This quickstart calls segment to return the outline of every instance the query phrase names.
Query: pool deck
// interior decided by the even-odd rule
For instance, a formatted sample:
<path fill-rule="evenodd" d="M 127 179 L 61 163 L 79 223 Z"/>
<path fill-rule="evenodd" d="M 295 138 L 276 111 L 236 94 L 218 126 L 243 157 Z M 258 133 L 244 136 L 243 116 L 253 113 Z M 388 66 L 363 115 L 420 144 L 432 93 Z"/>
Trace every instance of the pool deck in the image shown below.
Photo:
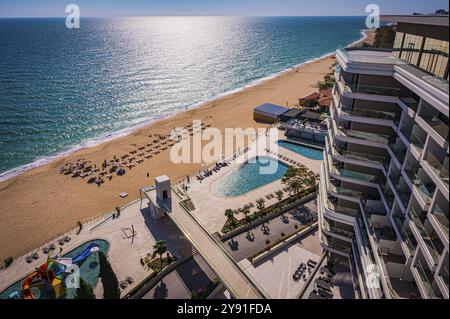
<path fill-rule="evenodd" d="M 286 186 L 278 180 L 239 196 L 231 197 L 221 196 L 212 191 L 212 188 L 215 183 L 225 177 L 233 171 L 239 168 L 245 160 L 257 156 L 268 156 L 275 157 L 267 154 L 264 150 L 252 144 L 248 153 L 240 156 L 228 166 L 202 181 L 191 181 L 190 188 L 187 193 L 195 206 L 194 216 L 207 228 L 210 233 L 220 232 L 227 218 L 223 215 L 226 209 L 237 209 L 250 202 L 254 202 L 263 197 L 266 201 L 266 207 L 276 203 L 277 199 L 275 198 L 268 200 L 264 197 L 270 193 L 274 193 L 278 190 L 280 190 Z M 321 161 L 309 159 L 301 155 L 272 143 L 270 149 L 276 151 L 281 155 L 297 161 L 301 163 L 316 173 L 320 172 Z M 286 140 L 282 131 L 278 131 L 278 140 Z M 239 219 L 243 218 L 243 214 L 235 216 Z M 256 208 L 253 208 L 250 213 L 256 212 Z M 279 161 L 289 164 L 281 160 Z"/>
<path fill-rule="evenodd" d="M 98 227 L 91 231 L 92 227 L 99 224 L 102 219 L 83 225 L 83 229 L 78 236 L 75 230 L 67 234 L 73 239 L 63 246 L 63 250 L 59 254 L 59 245 L 55 243 L 57 247 L 55 254 L 62 255 L 91 240 L 100 239 L 108 241 L 109 245 L 108 258 L 117 277 L 120 282 L 128 276 L 134 278 L 134 283 L 121 292 L 121 296 L 125 295 L 135 286 L 153 272 L 140 264 L 140 258 L 152 252 L 152 247 L 157 240 L 166 240 L 170 254 L 180 257 L 192 255 L 192 247 L 169 218 L 164 218 L 156 221 L 151 218 L 148 209 L 148 200 L 134 202 L 122 210 L 119 218 L 109 219 Z M 25 255 L 14 261 L 13 265 L 0 271 L 0 292 L 31 272 L 46 261 L 46 257 L 42 252 L 41 247 L 36 251 L 39 255 L 39 259 L 29 264 L 25 262 Z M 136 233 L 134 239 L 130 237 L 132 224 Z M 97 288 L 96 292 L 103 291 Z"/>

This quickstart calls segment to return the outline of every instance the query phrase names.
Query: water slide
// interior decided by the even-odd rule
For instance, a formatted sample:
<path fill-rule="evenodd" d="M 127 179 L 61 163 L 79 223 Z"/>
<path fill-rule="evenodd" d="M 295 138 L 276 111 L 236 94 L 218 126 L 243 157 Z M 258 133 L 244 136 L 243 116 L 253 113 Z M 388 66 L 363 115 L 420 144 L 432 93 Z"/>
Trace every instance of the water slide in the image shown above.
<path fill-rule="evenodd" d="M 80 264 L 92 253 L 92 249 L 95 248 L 99 248 L 98 244 L 92 243 L 82 252 L 78 255 L 72 259 L 72 263 L 75 264 L 79 265 Z"/>
<path fill-rule="evenodd" d="M 27 277 L 22 284 L 22 291 L 23 299 L 34 299 L 33 295 L 31 291 L 30 286 L 34 279 L 40 274 L 37 272 L 38 271 L 34 272 Z"/>

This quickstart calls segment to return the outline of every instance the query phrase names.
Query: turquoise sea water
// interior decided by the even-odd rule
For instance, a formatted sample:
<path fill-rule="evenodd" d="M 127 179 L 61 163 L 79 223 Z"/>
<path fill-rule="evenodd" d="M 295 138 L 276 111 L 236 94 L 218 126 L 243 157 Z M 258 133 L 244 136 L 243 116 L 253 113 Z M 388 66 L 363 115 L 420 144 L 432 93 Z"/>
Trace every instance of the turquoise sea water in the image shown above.
<path fill-rule="evenodd" d="M 318 149 L 309 147 L 286 141 L 278 141 L 278 144 L 282 147 L 301 155 L 310 159 L 317 160 L 323 160 L 323 150 Z"/>
<path fill-rule="evenodd" d="M 169 115 L 202 102 L 241 88 L 291 67 L 322 56 L 359 39 L 364 25 L 364 17 L 264 17 L 253 18 L 223 17 L 147 17 L 137 18 L 81 19 L 81 29 L 65 29 L 64 19 L 0 19 L 0 175 L 0 180 L 32 166 L 44 164 L 53 157 L 78 148 L 93 145 L 103 140 L 126 133 L 132 128 Z"/>
<path fill-rule="evenodd" d="M 262 156 L 252 159 L 240 166 L 240 167 L 224 177 L 213 185 L 212 190 L 217 194 L 222 196 L 233 197 L 239 196 L 273 182 L 282 178 L 288 169 L 288 166 L 271 157 Z M 271 171 L 265 171 L 264 167 L 269 169 Z M 274 167 L 275 171 L 270 168 Z"/>

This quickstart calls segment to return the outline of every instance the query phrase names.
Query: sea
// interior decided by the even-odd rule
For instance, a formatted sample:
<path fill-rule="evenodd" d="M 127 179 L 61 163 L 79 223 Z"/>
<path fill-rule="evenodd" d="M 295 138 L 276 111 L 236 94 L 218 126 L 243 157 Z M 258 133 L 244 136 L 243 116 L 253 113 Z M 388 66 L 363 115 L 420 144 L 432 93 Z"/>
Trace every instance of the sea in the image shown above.
<path fill-rule="evenodd" d="M 140 127 L 213 99 L 235 92 L 273 77 L 287 69 L 313 61 L 361 39 L 365 24 L 365 17 L 132 17 L 128 18 L 81 18 L 79 29 L 67 29 L 64 18 L 14 18 L 0 19 L 0 180 L 4 180 L 81 148 L 91 147 L 107 140 L 126 135 Z"/>

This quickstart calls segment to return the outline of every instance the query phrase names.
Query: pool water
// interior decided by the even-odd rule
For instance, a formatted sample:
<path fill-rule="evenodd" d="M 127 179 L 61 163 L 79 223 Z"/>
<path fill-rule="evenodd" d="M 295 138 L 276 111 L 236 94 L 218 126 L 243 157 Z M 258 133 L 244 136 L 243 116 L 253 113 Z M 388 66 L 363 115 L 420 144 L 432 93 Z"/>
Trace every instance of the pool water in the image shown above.
<path fill-rule="evenodd" d="M 217 182 L 213 185 L 212 190 L 217 194 L 222 196 L 233 197 L 239 196 L 261 187 L 282 178 L 287 170 L 288 166 L 271 157 L 261 156 L 249 160 L 249 161 L 243 164 L 237 169 L 233 171 Z"/>
<path fill-rule="evenodd" d="M 98 253 L 93 253 L 83 261 L 80 266 L 80 277 L 94 289 L 96 285 L 99 277 L 99 266 Z M 68 258 L 72 258 L 78 255 L 86 249 L 90 245 L 94 243 L 98 245 L 100 250 L 107 255 L 109 248 L 109 242 L 102 240 L 94 240 L 82 244 L 62 257 Z M 26 277 L 24 277 L 0 293 L 0 299 L 22 299 L 22 284 Z M 41 299 L 51 298 L 50 294 L 36 288 L 32 289 L 34 297 Z M 67 299 L 73 299 L 77 290 L 73 288 L 66 288 L 64 298 Z M 46 260 L 41 257 L 43 264 Z"/>
<path fill-rule="evenodd" d="M 315 160 L 323 160 L 323 152 L 322 150 L 306 146 L 301 145 L 294 143 L 286 141 L 278 141 L 277 143 L 282 147 L 310 159 Z"/>

